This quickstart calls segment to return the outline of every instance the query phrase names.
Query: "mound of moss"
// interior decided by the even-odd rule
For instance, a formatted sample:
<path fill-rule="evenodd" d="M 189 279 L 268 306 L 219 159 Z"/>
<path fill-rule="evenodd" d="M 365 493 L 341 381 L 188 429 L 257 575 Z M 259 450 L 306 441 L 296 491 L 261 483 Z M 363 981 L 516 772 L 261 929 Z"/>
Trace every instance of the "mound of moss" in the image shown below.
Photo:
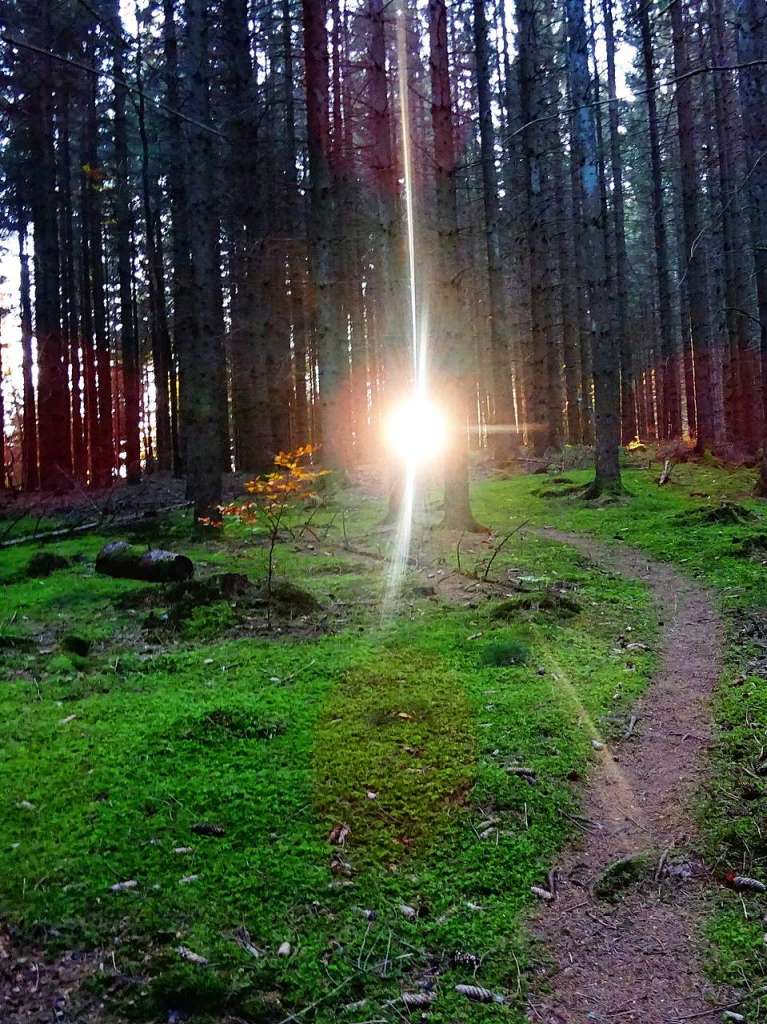
<path fill-rule="evenodd" d="M 490 613 L 490 617 L 495 620 L 506 620 L 525 613 L 545 613 L 554 617 L 564 619 L 572 618 L 582 611 L 581 605 L 571 597 L 557 590 L 546 590 L 527 593 L 505 600 L 494 607 Z"/>
<path fill-rule="evenodd" d="M 674 517 L 676 522 L 688 525 L 718 525 L 722 526 L 747 524 L 753 522 L 757 519 L 755 513 L 742 504 L 730 501 L 723 501 L 719 504 L 712 506 L 703 506 L 683 511 Z"/>

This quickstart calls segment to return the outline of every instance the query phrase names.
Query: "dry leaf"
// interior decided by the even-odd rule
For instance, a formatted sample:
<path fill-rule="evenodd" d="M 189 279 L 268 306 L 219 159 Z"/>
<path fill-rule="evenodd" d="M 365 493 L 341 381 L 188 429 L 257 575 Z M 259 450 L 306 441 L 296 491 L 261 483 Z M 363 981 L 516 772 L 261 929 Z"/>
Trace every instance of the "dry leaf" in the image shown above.
<path fill-rule="evenodd" d="M 328 837 L 328 840 L 331 844 L 343 846 L 350 833 L 350 827 L 344 823 L 339 823 L 331 831 Z"/>

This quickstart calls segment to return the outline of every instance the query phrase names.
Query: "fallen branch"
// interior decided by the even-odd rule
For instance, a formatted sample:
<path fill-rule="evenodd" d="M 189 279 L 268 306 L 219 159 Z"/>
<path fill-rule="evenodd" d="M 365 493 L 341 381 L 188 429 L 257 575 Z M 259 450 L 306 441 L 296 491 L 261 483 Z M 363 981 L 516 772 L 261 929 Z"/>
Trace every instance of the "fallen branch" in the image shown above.
<path fill-rule="evenodd" d="M 141 550 L 122 541 L 114 541 L 104 546 L 98 554 L 96 561 L 96 571 L 114 578 L 133 579 L 155 583 L 178 582 L 191 578 L 194 573 L 194 565 L 187 556 L 159 549 Z"/>
<path fill-rule="evenodd" d="M 0 549 L 12 547 L 31 542 L 44 542 L 105 527 L 103 516 L 101 519 L 78 524 L 74 526 L 59 528 L 41 533 L 36 532 L 11 540 L 0 543 Z M 156 509 L 145 509 L 121 518 L 115 518 L 108 524 L 110 528 L 121 527 L 144 518 L 148 511 L 158 515 L 168 512 L 191 507 L 192 502 L 184 502 Z"/>

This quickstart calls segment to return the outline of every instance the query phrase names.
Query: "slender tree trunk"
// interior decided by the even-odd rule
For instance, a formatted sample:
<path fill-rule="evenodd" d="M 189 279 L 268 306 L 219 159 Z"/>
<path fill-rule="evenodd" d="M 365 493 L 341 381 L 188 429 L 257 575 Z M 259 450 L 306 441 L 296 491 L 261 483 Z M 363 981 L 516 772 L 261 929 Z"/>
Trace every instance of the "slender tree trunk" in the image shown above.
<path fill-rule="evenodd" d="M 18 221 L 18 240 L 20 260 L 20 321 L 22 356 L 23 411 L 22 424 L 22 490 L 29 491 L 36 489 L 38 484 L 38 460 L 36 406 L 33 371 L 32 333 L 33 329 L 29 264 L 29 258 L 25 250 L 27 225 L 21 214 Z"/>
<path fill-rule="evenodd" d="M 749 320 L 746 312 L 751 303 L 748 285 L 749 269 L 746 264 L 747 254 L 740 242 L 747 230 L 739 205 L 739 197 L 735 187 L 743 152 L 743 137 L 734 83 L 729 74 L 720 73 L 712 76 L 720 193 L 723 256 L 725 280 L 725 319 L 728 341 L 725 381 L 725 416 L 729 437 L 736 443 L 756 451 L 760 442 L 755 430 L 754 398 L 761 399 L 751 375 L 747 371 L 749 340 Z M 722 0 L 709 0 L 709 18 L 713 63 L 721 67 L 732 61 L 725 45 L 725 24 Z"/>
<path fill-rule="evenodd" d="M 670 287 L 668 245 L 663 203 L 662 163 L 659 137 L 656 94 L 655 63 L 648 5 L 642 2 L 638 6 L 642 44 L 642 53 L 647 101 L 652 183 L 652 202 L 655 249 L 655 265 L 660 337 L 662 394 L 660 403 L 663 414 L 659 435 L 664 439 L 681 436 L 681 408 L 679 394 L 679 370 L 676 358 Z"/>
<path fill-rule="evenodd" d="M 696 145 L 696 132 L 691 79 L 683 78 L 676 86 L 678 129 L 681 164 L 681 184 L 687 283 L 689 295 L 689 337 L 691 342 L 694 362 L 697 419 L 696 450 L 702 453 L 714 440 L 714 419 L 712 357 L 709 332 L 708 287 L 698 199 L 700 185 Z M 679 78 L 689 72 L 689 65 L 684 13 L 680 3 L 674 3 L 670 8 L 672 31 L 675 75 Z"/>
<path fill-rule="evenodd" d="M 31 134 L 32 160 L 30 188 L 30 201 L 34 233 L 35 329 L 37 345 L 38 387 L 38 408 L 44 411 L 38 426 L 39 479 L 42 490 L 61 490 L 71 487 L 70 423 L 66 361 L 62 333 L 59 286 L 60 260 L 58 229 L 58 205 L 54 148 L 53 89 L 50 62 L 46 57 L 36 61 L 37 78 L 31 100 Z M 43 39 L 47 37 L 50 3 L 42 3 L 40 12 Z"/>
<path fill-rule="evenodd" d="M 572 101 L 577 110 L 575 114 L 576 134 L 579 142 L 580 178 L 582 205 L 581 243 L 585 253 L 586 279 L 593 335 L 596 447 L 595 480 L 588 493 L 592 496 L 621 490 L 619 458 L 620 435 L 618 356 L 610 330 L 607 309 L 608 294 L 604 244 L 604 213 L 600 195 L 596 128 L 594 110 L 591 104 L 587 38 L 583 0 L 566 0 L 568 43 L 568 60 Z"/>
<path fill-rule="evenodd" d="M 218 404 L 220 400 L 216 330 L 218 326 L 211 284 L 219 275 L 211 221 L 214 216 L 210 176 L 211 134 L 202 127 L 209 123 L 209 85 L 208 6 L 206 0 L 186 0 L 186 68 L 188 87 L 186 110 L 195 123 L 186 123 L 189 151 L 199 155 L 199 167 L 188 173 L 186 194 L 188 222 L 196 227 L 190 235 L 191 298 L 193 302 L 187 336 L 178 339 L 181 377 L 181 411 L 186 450 L 187 496 L 194 502 L 195 520 L 204 522 L 218 517 L 217 507 L 221 497 L 221 414 Z"/>
<path fill-rule="evenodd" d="M 749 66 L 740 71 L 740 92 L 744 121 L 749 169 L 748 185 L 760 332 L 761 378 L 764 435 L 757 493 L 767 497 L 767 161 L 764 156 L 767 151 L 767 63 L 767 10 L 762 0 L 737 0 L 738 26 L 738 55 L 740 63 Z"/>
<path fill-rule="evenodd" d="M 516 431 L 512 426 L 514 417 L 509 344 L 510 329 L 500 232 L 495 133 L 493 123 L 492 107 L 490 50 L 484 0 L 474 0 L 474 41 L 476 62 L 486 247 L 489 299 L 490 341 L 492 358 L 492 383 L 495 433 L 492 438 L 492 446 L 496 460 L 501 462 L 508 459 L 516 446 Z"/>
<path fill-rule="evenodd" d="M 139 355 L 132 301 L 131 216 L 129 184 L 128 180 L 129 168 L 126 113 L 126 90 L 116 84 L 114 98 L 115 197 L 114 202 L 120 312 L 120 345 L 122 357 L 123 385 L 123 398 L 125 414 L 125 464 L 127 484 L 138 484 L 141 474 L 139 426 Z M 115 79 L 120 82 L 124 77 L 124 45 L 118 3 L 114 2 L 109 10 L 116 34 L 113 43 L 113 67 Z"/>
<path fill-rule="evenodd" d="M 186 142 L 180 118 L 171 113 L 169 120 L 168 189 L 170 203 L 172 247 L 173 285 L 173 335 L 175 352 L 181 376 L 181 349 L 192 328 L 193 283 L 190 256 L 190 228 L 186 192 Z M 164 62 L 166 101 L 170 111 L 180 110 L 181 98 L 179 86 L 178 46 L 174 15 L 174 0 L 163 0 Z M 173 468 L 176 475 L 182 475 L 186 462 L 186 440 L 183 434 L 184 428 L 183 418 L 179 409 L 178 428 L 172 439 L 173 451 Z"/>
<path fill-rule="evenodd" d="M 306 444 L 310 439 L 310 429 L 307 390 L 307 322 L 305 305 L 307 292 L 305 244 L 302 228 L 304 205 L 298 189 L 296 130 L 293 76 L 293 49 L 290 0 L 282 0 L 282 23 L 281 27 L 283 44 L 285 109 L 285 174 L 288 197 L 288 242 L 287 269 L 290 291 L 293 342 L 294 394 L 293 436 L 294 446 Z"/>
<path fill-rule="evenodd" d="M 631 346 L 629 342 L 627 325 L 628 309 L 628 269 L 626 245 L 624 195 L 623 190 L 623 165 L 619 127 L 619 109 L 617 99 L 615 61 L 615 41 L 612 0 L 602 0 L 606 46 L 608 80 L 610 157 L 612 174 L 613 226 L 615 255 L 616 309 L 615 324 L 617 328 L 621 367 L 621 410 L 623 443 L 628 444 L 637 434 L 633 390 L 633 371 Z"/>
<path fill-rule="evenodd" d="M 91 296 L 95 350 L 95 407 L 92 411 L 94 432 L 90 439 L 91 487 L 102 488 L 110 486 L 114 459 L 112 425 L 112 389 L 110 349 L 107 322 L 103 236 L 102 168 L 99 163 L 97 105 L 97 78 L 92 76 L 86 119 L 87 147 L 86 179 L 89 193 L 88 222 Z"/>
<path fill-rule="evenodd" d="M 156 466 L 161 471 L 169 471 L 172 465 L 172 440 L 169 391 L 170 379 L 171 345 L 166 310 L 162 267 L 158 258 L 150 180 L 151 175 L 149 144 L 146 125 L 145 101 L 142 94 L 138 96 L 137 107 L 139 135 L 141 147 L 141 190 L 144 230 L 146 265 L 149 305 L 149 333 L 151 344 L 155 392 L 155 446 Z M 137 81 L 140 88 L 143 84 L 142 52 L 139 46 L 137 57 Z"/>
<path fill-rule="evenodd" d="M 331 469 L 342 469 L 344 464 L 344 425 L 340 404 L 345 383 L 343 341 L 343 332 L 338 321 L 333 230 L 335 221 L 335 198 L 330 164 L 329 67 L 326 0 L 302 0 L 303 13 L 310 197 L 309 228 L 310 313 L 314 346 L 319 364 L 319 404 L 315 420 L 322 447 L 321 459 Z"/>
<path fill-rule="evenodd" d="M 456 172 L 447 39 L 447 12 L 444 0 L 429 0 L 428 11 L 432 100 L 432 127 L 434 142 L 434 168 L 436 191 L 436 214 L 438 253 L 436 308 L 439 312 L 436 335 L 440 340 L 436 358 L 438 379 L 451 415 L 452 427 L 446 460 L 444 525 L 449 529 L 478 530 L 471 512 L 469 493 L 468 446 L 467 430 L 470 407 L 471 355 L 465 342 L 467 333 L 462 315 L 462 301 L 458 271 L 458 228 L 456 198 Z"/>
<path fill-rule="evenodd" d="M 550 376 L 550 329 L 552 292 L 550 258 L 550 215 L 545 186 L 546 171 L 545 160 L 546 144 L 541 119 L 545 114 L 539 70 L 540 42 L 543 31 L 540 7 L 535 0 L 517 0 L 519 47 L 518 65 L 521 115 L 524 127 L 523 136 L 528 215 L 527 232 L 530 267 L 530 338 L 526 377 L 527 393 L 527 428 L 528 442 L 535 454 L 542 455 L 552 439 L 552 424 L 550 420 L 550 399 L 555 383 Z"/>

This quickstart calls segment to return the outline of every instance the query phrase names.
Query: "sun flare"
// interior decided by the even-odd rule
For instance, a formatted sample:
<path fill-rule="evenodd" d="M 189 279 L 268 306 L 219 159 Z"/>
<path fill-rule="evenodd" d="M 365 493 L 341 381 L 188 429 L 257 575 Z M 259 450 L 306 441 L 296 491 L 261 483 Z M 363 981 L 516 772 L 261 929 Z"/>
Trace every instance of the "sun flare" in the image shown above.
<path fill-rule="evenodd" d="M 408 397 L 391 411 L 385 423 L 385 438 L 390 451 L 402 461 L 421 466 L 439 457 L 445 449 L 447 441 L 447 419 L 441 408 L 429 398 L 419 395 Z"/>

